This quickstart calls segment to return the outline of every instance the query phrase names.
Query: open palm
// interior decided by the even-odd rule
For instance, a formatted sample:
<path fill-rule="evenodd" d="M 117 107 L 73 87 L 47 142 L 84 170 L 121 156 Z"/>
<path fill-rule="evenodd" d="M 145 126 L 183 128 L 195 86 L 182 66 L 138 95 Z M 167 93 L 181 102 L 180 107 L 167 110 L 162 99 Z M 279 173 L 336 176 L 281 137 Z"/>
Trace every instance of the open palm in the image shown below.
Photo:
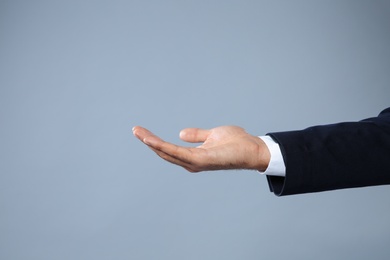
<path fill-rule="evenodd" d="M 223 126 L 215 128 L 209 130 L 196 128 L 189 128 L 185 129 L 180 132 L 180 138 L 184 141 L 192 143 L 202 143 L 196 147 L 185 147 L 166 142 L 146 129 L 139 126 L 133 128 L 133 132 L 135 136 L 148 146 L 162 158 L 170 162 L 183 167 L 191 172 L 196 172 L 210 170 L 233 169 L 247 169 L 266 170 L 269 160 L 270 154 L 263 141 L 259 138 L 249 134 L 242 128 L 235 126 Z"/>

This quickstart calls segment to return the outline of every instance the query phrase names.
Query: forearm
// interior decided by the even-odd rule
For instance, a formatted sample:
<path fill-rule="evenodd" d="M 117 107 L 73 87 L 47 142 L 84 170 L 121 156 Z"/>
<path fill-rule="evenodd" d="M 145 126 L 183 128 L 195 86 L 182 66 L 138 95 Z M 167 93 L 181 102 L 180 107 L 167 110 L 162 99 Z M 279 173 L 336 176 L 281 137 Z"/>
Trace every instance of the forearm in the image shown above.
<path fill-rule="evenodd" d="M 329 190 L 387 184 L 390 184 L 390 130 L 388 118 L 381 118 L 374 118 L 359 122 L 344 123 L 322 126 L 318 126 L 299 131 L 282 132 L 269 134 L 280 144 L 286 167 L 286 178 L 267 176 L 272 191 L 279 195 L 285 195 Z"/>

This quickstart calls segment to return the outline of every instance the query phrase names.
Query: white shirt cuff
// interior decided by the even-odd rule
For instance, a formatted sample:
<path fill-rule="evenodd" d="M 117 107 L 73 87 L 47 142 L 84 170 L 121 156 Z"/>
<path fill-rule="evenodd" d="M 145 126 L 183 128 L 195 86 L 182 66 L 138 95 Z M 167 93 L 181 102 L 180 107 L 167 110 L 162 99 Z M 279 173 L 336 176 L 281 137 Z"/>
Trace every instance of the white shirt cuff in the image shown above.
<path fill-rule="evenodd" d="M 278 143 L 273 140 L 270 136 L 259 136 L 265 143 L 267 146 L 270 152 L 271 156 L 269 164 L 267 168 L 264 172 L 258 171 L 262 174 L 276 176 L 284 176 L 286 175 L 286 171 L 284 162 L 282 154 Z"/>

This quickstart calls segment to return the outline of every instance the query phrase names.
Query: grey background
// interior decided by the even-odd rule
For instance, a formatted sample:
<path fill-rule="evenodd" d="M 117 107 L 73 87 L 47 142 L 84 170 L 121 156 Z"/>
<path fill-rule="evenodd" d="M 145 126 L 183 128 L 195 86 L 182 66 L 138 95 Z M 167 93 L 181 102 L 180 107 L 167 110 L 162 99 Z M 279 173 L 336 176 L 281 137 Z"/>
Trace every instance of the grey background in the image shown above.
<path fill-rule="evenodd" d="M 385 186 L 336 191 L 279 198 L 269 192 L 265 177 L 253 171 L 230 171 L 193 174 L 162 161 L 131 135 L 132 125 L 144 125 L 167 140 L 181 144 L 177 134 L 184 127 L 211 127 L 229 124 L 240 125 L 256 136 L 273 131 L 301 129 L 312 125 L 357 120 L 376 115 L 390 104 L 390 1 L 77 1 L 1 1 L 0 5 L 0 259 L 283 259 L 388 259 L 390 255 L 390 188 Z"/>

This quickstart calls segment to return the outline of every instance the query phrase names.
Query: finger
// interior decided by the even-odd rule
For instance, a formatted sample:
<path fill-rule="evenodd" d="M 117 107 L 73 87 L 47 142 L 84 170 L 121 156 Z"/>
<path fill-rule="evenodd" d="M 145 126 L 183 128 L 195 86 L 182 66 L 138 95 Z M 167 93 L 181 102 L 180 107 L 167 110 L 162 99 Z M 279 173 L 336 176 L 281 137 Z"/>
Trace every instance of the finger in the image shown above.
<path fill-rule="evenodd" d="M 139 126 L 133 127 L 133 132 L 135 136 L 148 146 L 162 158 L 172 163 L 182 166 L 186 168 L 193 168 L 190 166 L 196 166 L 199 162 L 198 157 L 191 150 L 195 148 L 188 148 L 172 144 L 163 140 L 148 130 Z"/>
<path fill-rule="evenodd" d="M 199 170 L 197 167 L 188 163 L 171 156 L 161 151 L 155 149 L 149 146 L 149 148 L 155 152 L 159 157 L 169 162 L 182 167 L 188 171 L 193 172 L 198 172 Z"/>
<path fill-rule="evenodd" d="M 160 151 L 176 159 L 184 162 L 190 164 L 194 163 L 195 159 L 195 156 L 192 151 L 193 148 L 189 148 L 180 146 L 164 141 L 158 137 L 156 136 L 149 136 L 143 139 L 144 143 L 155 150 Z"/>
<path fill-rule="evenodd" d="M 132 130 L 134 135 L 139 139 L 142 141 L 144 141 L 142 140 L 148 136 L 155 136 L 154 134 L 145 128 L 144 128 L 140 126 L 134 126 Z"/>
<path fill-rule="evenodd" d="M 184 141 L 194 143 L 199 142 L 203 142 L 206 140 L 210 133 L 210 130 L 203 129 L 197 128 L 185 128 L 187 129 L 183 129 L 180 133 L 180 138 Z"/>
<path fill-rule="evenodd" d="M 166 142 L 145 128 L 138 126 L 137 126 L 133 128 L 133 134 L 140 140 L 144 143 L 149 146 L 162 145 L 160 144 L 164 143 Z"/>

